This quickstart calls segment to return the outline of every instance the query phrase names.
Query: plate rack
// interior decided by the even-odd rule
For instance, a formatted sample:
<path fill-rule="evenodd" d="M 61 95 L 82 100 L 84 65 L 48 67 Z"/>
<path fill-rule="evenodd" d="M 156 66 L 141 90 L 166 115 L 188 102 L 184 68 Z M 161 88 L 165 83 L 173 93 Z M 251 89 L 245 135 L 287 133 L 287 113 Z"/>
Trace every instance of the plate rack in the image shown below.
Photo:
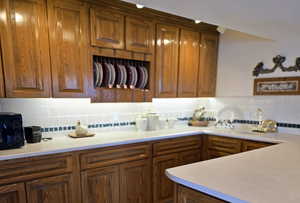
<path fill-rule="evenodd" d="M 121 89 L 138 89 L 147 90 L 149 89 L 150 73 L 149 69 L 150 67 L 150 62 L 146 61 L 127 59 L 111 57 L 93 55 L 93 68 L 94 88 L 105 88 L 114 89 L 112 88 Z"/>

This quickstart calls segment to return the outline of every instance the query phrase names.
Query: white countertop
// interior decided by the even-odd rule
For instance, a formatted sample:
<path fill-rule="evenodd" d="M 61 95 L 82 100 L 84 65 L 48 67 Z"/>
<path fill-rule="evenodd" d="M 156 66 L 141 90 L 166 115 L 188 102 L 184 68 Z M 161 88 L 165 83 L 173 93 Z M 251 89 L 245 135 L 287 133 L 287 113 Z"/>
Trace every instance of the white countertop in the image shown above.
<path fill-rule="evenodd" d="M 175 182 L 191 188 L 230 202 L 239 203 L 249 202 L 254 203 L 300 203 L 300 135 L 269 134 L 258 136 L 256 140 L 276 142 L 279 142 L 280 144 L 267 147 L 251 151 L 196 163 L 166 170 L 167 176 Z M 234 132 L 230 133 L 224 132 L 227 136 L 234 137 L 243 137 L 247 138 L 242 133 Z M 215 134 L 223 135 L 212 129 L 211 134 Z"/>
<path fill-rule="evenodd" d="M 300 135 L 276 134 L 261 134 L 235 130 L 229 130 L 210 128 L 184 127 L 182 128 L 149 132 L 123 131 L 112 131 L 97 133 L 94 137 L 73 139 L 64 134 L 57 135 L 50 141 L 33 144 L 28 144 L 23 147 L 18 149 L 6 150 L 0 151 L 0 160 L 4 160 L 28 157 L 97 148 L 164 139 L 199 134 L 209 134 L 239 138 L 260 141 L 272 142 L 280 144 L 256 150 L 220 158 L 169 169 L 166 172 L 170 179 L 178 183 L 197 190 L 231 202 L 264 202 L 277 203 L 300 202 Z"/>

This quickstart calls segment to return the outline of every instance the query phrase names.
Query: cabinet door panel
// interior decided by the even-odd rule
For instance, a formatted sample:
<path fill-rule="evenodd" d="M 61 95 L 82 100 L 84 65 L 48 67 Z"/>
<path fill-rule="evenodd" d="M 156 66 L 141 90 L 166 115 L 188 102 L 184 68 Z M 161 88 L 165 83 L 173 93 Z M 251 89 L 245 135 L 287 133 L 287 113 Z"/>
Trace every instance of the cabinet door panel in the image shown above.
<path fill-rule="evenodd" d="M 121 165 L 120 168 L 120 174 L 121 180 L 120 185 L 121 185 L 120 189 L 121 193 L 121 201 L 119 202 L 126 203 L 150 203 L 151 201 L 151 166 L 149 160 L 140 160 L 142 161 L 138 161 L 126 163 Z"/>
<path fill-rule="evenodd" d="M 178 60 L 178 48 L 179 30 L 177 27 L 162 25 L 157 25 L 156 50 L 156 70 L 157 92 L 157 97 L 177 97 L 177 92 Z"/>
<path fill-rule="evenodd" d="M 174 185 L 172 181 L 165 175 L 165 171 L 166 169 L 178 166 L 178 154 L 169 154 L 171 155 L 166 155 L 157 157 L 153 159 L 153 188 L 154 202 L 157 203 L 169 203 L 173 202 L 174 190 Z"/>
<path fill-rule="evenodd" d="M 198 85 L 198 96 L 202 97 L 208 97 L 215 96 L 216 85 L 217 71 L 218 46 L 218 35 L 208 34 L 202 34 L 201 41 L 200 62 L 199 74 Z"/>
<path fill-rule="evenodd" d="M 273 145 L 272 143 L 260 142 L 245 140 L 247 141 L 243 141 L 242 144 L 242 152 L 249 151 L 257 149 L 262 148 Z"/>
<path fill-rule="evenodd" d="M 129 17 L 127 17 L 126 20 L 126 49 L 132 51 L 136 52 L 151 53 L 153 37 L 153 26 L 152 22 L 145 20 L 141 19 L 137 19 Z"/>
<path fill-rule="evenodd" d="M 86 203 L 102 203 L 106 202 L 113 203 L 119 203 L 119 170 L 117 166 L 113 166 L 113 167 L 102 168 L 98 169 L 88 170 L 84 172 L 82 172 L 82 190 L 83 202 Z"/>
<path fill-rule="evenodd" d="M 1 43 L 0 44 L 0 98 L 6 97 L 5 96 L 4 84 L 3 69 L 2 63 L 1 48 Z M 1 40 L 0 41 L 1 42 Z"/>
<path fill-rule="evenodd" d="M 94 9 L 93 7 L 90 11 L 91 33 L 91 42 L 93 46 L 103 47 L 110 48 L 119 49 L 123 49 L 124 47 L 124 16 L 115 12 L 114 12 L 106 10 Z"/>
<path fill-rule="evenodd" d="M 87 9 L 84 3 L 73 0 L 60 1 L 56 0 L 49 0 L 48 3 L 49 21 L 52 69 L 53 91 L 54 97 L 79 97 L 86 96 L 87 92 L 88 74 L 87 42 Z"/>
<path fill-rule="evenodd" d="M 58 176 L 40 179 L 36 180 L 26 183 L 26 187 L 28 202 L 31 203 L 75 203 L 79 202 L 75 197 L 74 199 L 73 183 L 72 176 L 70 175 L 61 175 L 63 176 Z"/>
<path fill-rule="evenodd" d="M 51 92 L 50 69 L 50 62 L 47 25 L 45 0 L 0 0 L 0 11 L 1 15 L 0 22 L 0 30 L 3 60 L 3 67 L 5 76 L 6 90 L 7 97 L 49 97 Z"/>
<path fill-rule="evenodd" d="M 180 35 L 180 51 L 179 64 L 178 87 L 178 97 L 196 97 L 197 95 L 197 86 L 199 63 L 199 33 L 197 32 L 185 30 L 182 29 Z"/>
<path fill-rule="evenodd" d="M 0 202 L 3 203 L 26 203 L 26 200 L 25 187 L 23 183 L 17 183 L 19 184 L 14 184 L 2 186 L 0 188 Z"/>

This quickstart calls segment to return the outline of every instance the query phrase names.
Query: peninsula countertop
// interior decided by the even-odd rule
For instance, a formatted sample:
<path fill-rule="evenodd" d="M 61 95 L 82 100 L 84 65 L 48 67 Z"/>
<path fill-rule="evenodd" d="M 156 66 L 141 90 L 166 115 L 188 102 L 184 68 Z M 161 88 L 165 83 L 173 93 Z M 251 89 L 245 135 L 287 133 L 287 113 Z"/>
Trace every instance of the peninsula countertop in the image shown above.
<path fill-rule="evenodd" d="M 167 176 L 175 182 L 198 191 L 205 193 L 226 201 L 237 203 L 243 203 L 247 202 L 256 203 L 300 203 L 300 135 L 267 134 L 259 137 L 271 141 L 273 136 L 273 142 L 279 142 L 280 144 L 242 153 L 205 161 L 183 166 L 172 168 L 166 171 Z M 239 136 L 234 134 L 232 137 Z M 217 131 L 213 130 L 212 134 Z"/>

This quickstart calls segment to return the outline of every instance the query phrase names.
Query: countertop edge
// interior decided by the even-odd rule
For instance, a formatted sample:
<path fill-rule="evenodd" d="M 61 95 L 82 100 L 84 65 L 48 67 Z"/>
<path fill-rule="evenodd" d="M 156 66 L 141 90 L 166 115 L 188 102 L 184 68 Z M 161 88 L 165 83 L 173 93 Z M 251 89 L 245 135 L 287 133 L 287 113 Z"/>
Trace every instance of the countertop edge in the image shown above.
<path fill-rule="evenodd" d="M 207 194 L 225 201 L 227 201 L 231 203 L 249 203 L 249 202 L 242 200 L 239 199 L 234 197 L 220 192 L 206 187 L 202 185 L 193 183 L 189 181 L 182 179 L 172 175 L 169 171 L 171 169 L 167 169 L 165 172 L 166 176 L 174 182 L 178 184 L 180 184 L 191 189 Z"/>

